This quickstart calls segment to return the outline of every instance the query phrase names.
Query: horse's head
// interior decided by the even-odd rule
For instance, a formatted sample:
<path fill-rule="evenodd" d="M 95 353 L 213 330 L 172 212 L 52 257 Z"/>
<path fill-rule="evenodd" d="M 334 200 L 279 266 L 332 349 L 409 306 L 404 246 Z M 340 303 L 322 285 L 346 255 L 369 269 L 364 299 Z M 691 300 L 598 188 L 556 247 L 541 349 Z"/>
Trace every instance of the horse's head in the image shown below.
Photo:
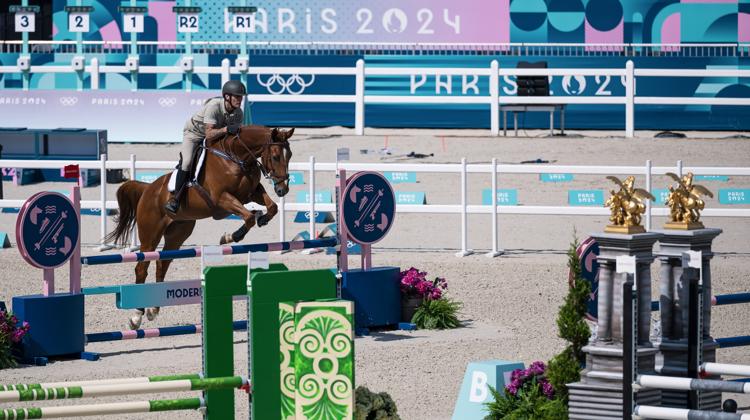
<path fill-rule="evenodd" d="M 273 183 L 275 193 L 280 197 L 285 196 L 289 190 L 289 175 L 288 166 L 292 156 L 289 140 L 294 132 L 294 128 L 287 130 L 282 130 L 275 128 L 271 130 L 270 140 L 267 147 L 265 147 L 261 156 L 261 162 L 267 171 L 267 176 Z"/>

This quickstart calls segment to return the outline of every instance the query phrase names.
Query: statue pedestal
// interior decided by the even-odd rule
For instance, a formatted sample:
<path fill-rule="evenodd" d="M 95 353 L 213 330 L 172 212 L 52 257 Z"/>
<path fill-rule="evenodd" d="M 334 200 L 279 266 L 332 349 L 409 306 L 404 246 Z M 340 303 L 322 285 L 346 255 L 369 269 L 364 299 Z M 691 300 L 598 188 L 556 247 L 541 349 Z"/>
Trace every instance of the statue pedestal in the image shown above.
<path fill-rule="evenodd" d="M 662 237 L 657 233 L 622 234 L 606 233 L 600 233 L 591 235 L 599 244 L 600 252 L 597 260 L 600 265 L 599 275 L 598 302 L 597 337 L 582 350 L 586 353 L 586 368 L 581 374 L 580 382 L 568 385 L 570 393 L 569 413 L 570 419 L 615 418 L 623 418 L 623 381 L 622 377 L 623 359 L 623 301 L 622 292 L 623 284 L 628 278 L 626 273 L 616 273 L 616 260 L 618 256 L 634 256 L 636 261 L 635 275 L 638 297 L 638 320 L 637 353 L 638 370 L 640 374 L 655 374 L 655 357 L 657 350 L 650 342 L 651 298 L 651 283 L 650 266 L 654 259 L 653 244 Z M 651 405 L 659 405 L 661 398 L 661 391 L 656 389 L 638 391 L 635 398 L 638 404 Z"/>
<path fill-rule="evenodd" d="M 661 341 L 658 347 L 663 356 L 662 376 L 670 376 L 687 377 L 688 325 L 689 310 L 688 293 L 690 281 L 701 276 L 703 285 L 702 326 L 702 335 L 703 345 L 702 362 L 715 362 L 717 346 L 710 333 L 712 285 L 710 261 L 713 256 L 711 246 L 714 239 L 723 232 L 720 229 L 672 230 L 666 229 L 657 232 L 663 235 L 660 241 L 660 249 L 656 254 L 660 262 L 660 301 Z M 721 393 L 713 392 L 699 392 L 699 410 L 721 410 Z M 683 408 L 687 407 L 687 392 L 677 391 L 663 391 L 663 406 Z M 702 256 L 701 269 L 682 267 L 682 254 L 688 251 L 700 251 Z M 717 375 L 705 379 L 720 379 Z"/>

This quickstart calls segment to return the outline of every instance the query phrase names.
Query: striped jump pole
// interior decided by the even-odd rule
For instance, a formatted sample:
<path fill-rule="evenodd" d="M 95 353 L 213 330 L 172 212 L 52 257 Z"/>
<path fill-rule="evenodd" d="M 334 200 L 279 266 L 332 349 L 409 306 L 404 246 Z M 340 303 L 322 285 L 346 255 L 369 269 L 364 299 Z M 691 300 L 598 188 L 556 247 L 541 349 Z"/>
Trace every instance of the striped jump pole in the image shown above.
<path fill-rule="evenodd" d="M 719 295 L 712 296 L 711 301 L 712 306 L 718 306 L 736 304 L 746 303 L 750 303 L 750 293 L 744 292 L 742 293 Z M 658 311 L 660 307 L 659 301 L 652 301 L 651 306 L 652 311 Z"/>
<path fill-rule="evenodd" d="M 156 382 L 74 386 L 8 391 L 0 391 L 0 403 L 65 399 L 73 399 L 93 397 L 118 396 L 136 394 L 178 392 L 230 389 L 240 388 L 248 384 L 247 378 L 240 376 L 229 377 L 198 379 L 186 379 Z"/>
<path fill-rule="evenodd" d="M 145 252 L 129 253 L 81 257 L 81 263 L 84 265 L 95 265 L 112 264 L 128 262 L 167 260 L 201 257 L 201 247 L 177 250 Z M 324 248 L 336 246 L 339 243 L 337 237 L 329 237 L 320 239 L 297 241 L 222 246 L 222 254 L 226 255 L 243 254 L 255 252 L 267 252 L 291 250 L 298 250 L 314 248 Z"/>
<path fill-rule="evenodd" d="M 672 408 L 653 406 L 636 406 L 634 412 L 634 418 L 643 418 L 663 420 L 750 420 L 750 414 L 744 414 L 720 412 L 695 410 Z"/>
<path fill-rule="evenodd" d="M 639 375 L 636 380 L 636 384 L 644 388 L 654 388 L 687 391 L 707 391 L 737 393 L 750 394 L 750 383 L 745 383 L 717 380 L 710 380 L 674 377 L 649 375 Z"/>
<path fill-rule="evenodd" d="M 107 332 L 86 334 L 86 343 L 139 339 L 170 336 L 197 334 L 202 333 L 202 325 L 186 325 L 184 326 L 177 326 L 146 329 Z M 243 331 L 247 329 L 247 321 L 233 321 L 233 331 Z"/>
<path fill-rule="evenodd" d="M 715 340 L 720 348 L 726 348 L 746 346 L 750 345 L 750 336 L 735 336 L 737 337 L 716 338 Z"/>
<path fill-rule="evenodd" d="M 748 365 L 725 364 L 717 363 L 704 363 L 701 367 L 701 372 L 711 375 L 745 376 L 750 377 L 750 366 Z"/>
<path fill-rule="evenodd" d="M 25 384 L 20 384 L 0 385 L 0 391 L 24 390 L 48 388 L 52 388 L 76 386 L 101 385 L 120 384 L 127 384 L 157 382 L 191 379 L 202 379 L 202 374 L 179 374 L 175 375 L 171 375 L 142 377 L 118 378 L 94 380 L 66 382 L 56 382 Z"/>
<path fill-rule="evenodd" d="M 205 407 L 205 401 L 199 397 L 194 398 L 162 400 L 155 400 L 119 403 L 95 404 L 59 407 L 28 408 L 16 409 L 0 409 L 0 420 L 39 419 L 70 417 L 97 416 L 107 415 L 188 410 L 197 410 Z"/>

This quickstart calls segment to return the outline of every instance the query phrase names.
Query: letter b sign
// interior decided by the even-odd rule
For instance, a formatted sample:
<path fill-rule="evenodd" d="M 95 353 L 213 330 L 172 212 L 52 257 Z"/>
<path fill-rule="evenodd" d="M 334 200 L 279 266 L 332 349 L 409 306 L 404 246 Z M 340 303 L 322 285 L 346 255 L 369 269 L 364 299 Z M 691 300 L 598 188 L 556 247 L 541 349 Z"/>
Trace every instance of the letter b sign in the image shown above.
<path fill-rule="evenodd" d="M 523 363 L 498 360 L 490 360 L 478 362 L 471 362 L 467 367 L 452 418 L 453 420 L 482 419 L 487 415 L 485 404 L 492 398 L 489 389 L 489 385 L 498 390 L 502 390 L 508 381 L 513 370 L 525 368 Z"/>

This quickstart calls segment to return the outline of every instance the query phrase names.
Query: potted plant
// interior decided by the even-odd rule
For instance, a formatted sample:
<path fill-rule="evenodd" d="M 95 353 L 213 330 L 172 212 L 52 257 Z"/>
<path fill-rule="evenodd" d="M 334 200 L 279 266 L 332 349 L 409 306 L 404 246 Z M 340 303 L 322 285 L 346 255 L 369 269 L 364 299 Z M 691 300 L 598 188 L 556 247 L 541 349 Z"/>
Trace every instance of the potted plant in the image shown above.
<path fill-rule="evenodd" d="M 443 278 L 436 277 L 433 281 L 427 280 L 427 273 L 412 267 L 400 273 L 401 303 L 401 320 L 410 323 L 416 311 L 422 304 L 424 300 L 439 300 L 443 295 L 443 290 L 447 289 L 447 281 Z"/>

